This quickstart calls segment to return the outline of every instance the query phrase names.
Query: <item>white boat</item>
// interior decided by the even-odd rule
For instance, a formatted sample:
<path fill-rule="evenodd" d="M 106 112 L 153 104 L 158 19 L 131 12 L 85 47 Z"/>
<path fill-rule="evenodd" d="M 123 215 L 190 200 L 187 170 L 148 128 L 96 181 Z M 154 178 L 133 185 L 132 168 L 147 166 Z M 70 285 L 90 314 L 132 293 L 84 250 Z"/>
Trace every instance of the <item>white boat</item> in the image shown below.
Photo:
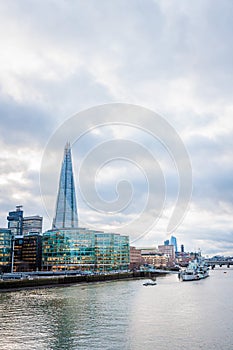
<path fill-rule="evenodd" d="M 179 278 L 183 281 L 190 281 L 203 279 L 209 276 L 209 268 L 206 264 L 204 260 L 200 257 L 198 257 L 198 258 L 190 262 L 187 268 L 179 272 Z"/>
<path fill-rule="evenodd" d="M 157 284 L 155 281 L 151 281 L 143 283 L 144 286 L 153 286 Z"/>

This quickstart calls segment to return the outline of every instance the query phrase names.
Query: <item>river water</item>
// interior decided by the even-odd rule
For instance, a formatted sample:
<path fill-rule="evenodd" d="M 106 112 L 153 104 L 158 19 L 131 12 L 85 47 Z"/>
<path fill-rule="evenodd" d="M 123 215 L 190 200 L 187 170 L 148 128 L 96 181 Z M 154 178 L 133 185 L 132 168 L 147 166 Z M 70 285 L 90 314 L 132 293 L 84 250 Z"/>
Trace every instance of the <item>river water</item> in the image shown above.
<path fill-rule="evenodd" d="M 229 269 L 222 267 L 210 272 L 210 277 L 204 280 L 192 282 L 180 282 L 176 274 L 157 278 L 157 286 L 143 286 L 144 280 L 133 280 L 74 285 L 63 287 L 15 291 L 0 294 L 0 350 L 69 350 L 74 349 L 129 350 L 174 350 L 178 349 L 233 350 L 233 268 Z"/>

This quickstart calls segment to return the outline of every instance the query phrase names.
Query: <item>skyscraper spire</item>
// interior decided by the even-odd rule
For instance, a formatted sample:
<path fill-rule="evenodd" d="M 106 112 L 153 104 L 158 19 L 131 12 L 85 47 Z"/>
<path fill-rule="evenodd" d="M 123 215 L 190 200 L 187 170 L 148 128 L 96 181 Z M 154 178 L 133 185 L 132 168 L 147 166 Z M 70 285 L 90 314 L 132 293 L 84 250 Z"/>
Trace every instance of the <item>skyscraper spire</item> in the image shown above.
<path fill-rule="evenodd" d="M 55 217 L 53 221 L 53 228 L 59 229 L 64 228 L 78 228 L 78 220 L 76 200 L 75 188 L 73 172 L 72 165 L 71 149 L 69 141 L 67 142 L 64 151 L 64 156 L 61 169 L 59 186 L 56 205 L 56 210 Z"/>

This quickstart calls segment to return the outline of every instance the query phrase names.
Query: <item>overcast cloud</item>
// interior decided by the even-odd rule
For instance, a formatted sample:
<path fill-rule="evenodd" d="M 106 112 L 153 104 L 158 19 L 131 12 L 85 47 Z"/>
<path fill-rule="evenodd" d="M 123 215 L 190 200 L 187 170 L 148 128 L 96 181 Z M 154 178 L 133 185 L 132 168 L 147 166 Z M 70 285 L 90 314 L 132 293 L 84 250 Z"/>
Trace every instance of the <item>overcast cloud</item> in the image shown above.
<path fill-rule="evenodd" d="M 45 1 L 17 0 L 6 1 L 0 0 L 0 40 L 1 44 L 0 67 L 0 218 L 2 227 L 6 226 L 6 217 L 9 210 L 13 210 L 15 205 L 22 204 L 26 215 L 37 214 L 44 216 L 44 230 L 50 228 L 56 197 L 56 189 L 63 152 L 63 144 L 57 151 L 57 160 L 53 169 L 57 179 L 48 179 L 47 195 L 51 206 L 45 208 L 40 195 L 40 171 L 43 152 L 52 135 L 70 116 L 93 106 L 117 102 L 135 104 L 156 111 L 166 119 L 179 134 L 190 156 L 193 173 L 193 195 L 185 218 L 174 234 L 187 250 L 201 249 L 204 254 L 233 254 L 233 182 L 232 178 L 233 170 L 233 62 L 233 2 L 229 0 L 199 0 L 191 2 L 184 0 L 117 0 L 83 1 L 49 0 Z M 101 196 L 107 200 L 114 200 L 118 173 L 120 180 L 126 177 L 134 187 L 133 200 L 126 210 L 114 215 L 97 212 L 88 207 L 82 198 L 78 182 L 79 165 L 93 147 L 111 139 L 124 139 L 136 141 L 152 151 L 160 165 L 166 182 L 166 198 L 163 212 L 156 226 L 146 235 L 135 243 L 140 246 L 161 244 L 167 237 L 166 227 L 179 191 L 177 172 L 172 160 L 161 143 L 153 141 L 142 132 L 125 127 L 120 128 L 109 126 L 89 133 L 74 145 L 73 154 L 76 179 L 80 221 L 82 225 L 110 231 L 117 230 L 122 223 L 132 222 L 145 205 L 147 187 L 143 173 L 138 168 L 134 171 L 132 165 L 110 163 L 105 170 L 98 173 L 96 185 Z M 133 241 L 137 236 L 137 230 L 146 223 L 138 223 L 128 231 L 126 225 L 123 230 Z M 148 219 L 156 213 L 148 210 L 146 214 Z M 145 168 L 153 170 L 153 163 Z"/>

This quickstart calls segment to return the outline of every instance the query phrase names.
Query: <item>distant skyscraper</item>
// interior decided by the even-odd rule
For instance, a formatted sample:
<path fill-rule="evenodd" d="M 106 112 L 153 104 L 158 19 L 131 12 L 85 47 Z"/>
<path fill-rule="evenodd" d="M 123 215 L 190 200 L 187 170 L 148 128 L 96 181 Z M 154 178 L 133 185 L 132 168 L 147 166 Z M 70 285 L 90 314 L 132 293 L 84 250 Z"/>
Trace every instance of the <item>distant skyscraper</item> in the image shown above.
<path fill-rule="evenodd" d="M 165 244 L 166 246 L 169 245 L 169 240 L 165 240 L 164 242 L 164 246 Z"/>
<path fill-rule="evenodd" d="M 78 220 L 76 200 L 75 188 L 73 172 L 72 165 L 72 161 L 70 144 L 68 142 L 65 147 L 63 161 L 61 169 L 59 186 L 57 198 L 56 209 L 55 217 L 53 221 L 53 229 L 72 228 L 78 228 Z"/>
<path fill-rule="evenodd" d="M 176 252 L 178 251 L 177 246 L 177 241 L 176 237 L 172 236 L 171 235 L 170 242 L 171 245 L 174 245 L 175 249 L 175 253 Z"/>
<path fill-rule="evenodd" d="M 7 217 L 8 223 L 8 227 L 11 231 L 11 232 L 14 237 L 23 235 L 23 212 L 22 207 L 23 206 L 20 205 L 16 206 L 16 210 L 11 212 L 9 212 L 9 214 Z"/>
<path fill-rule="evenodd" d="M 23 234 L 24 236 L 29 234 L 36 233 L 42 234 L 42 226 L 43 218 L 37 215 L 33 216 L 31 216 L 25 217 L 23 219 Z"/>

